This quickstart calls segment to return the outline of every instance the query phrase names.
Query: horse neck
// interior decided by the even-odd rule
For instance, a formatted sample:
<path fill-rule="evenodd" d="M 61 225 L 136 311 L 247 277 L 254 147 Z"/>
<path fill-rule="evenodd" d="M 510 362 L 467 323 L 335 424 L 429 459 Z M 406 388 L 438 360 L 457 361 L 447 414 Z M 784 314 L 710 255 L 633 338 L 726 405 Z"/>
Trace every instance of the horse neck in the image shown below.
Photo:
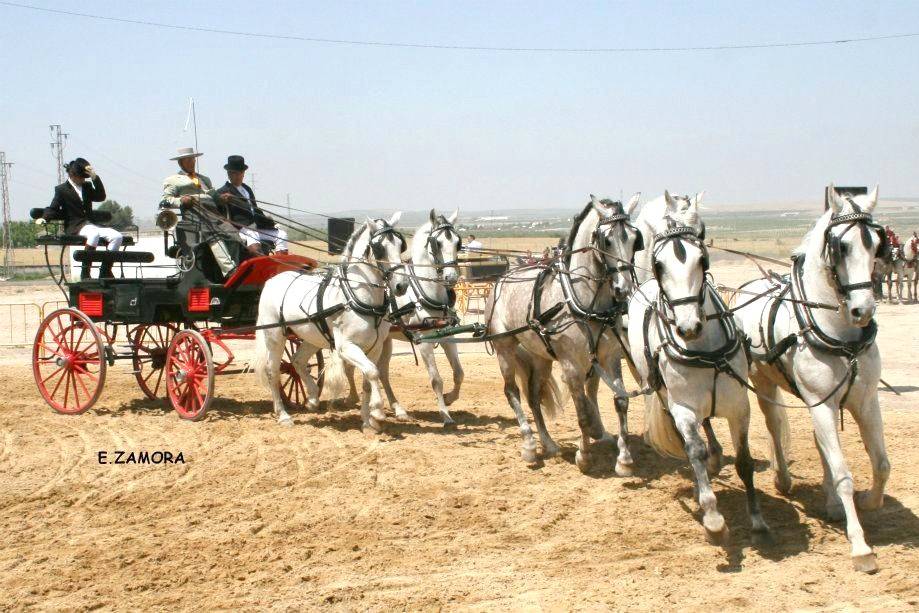
<path fill-rule="evenodd" d="M 801 281 L 802 286 L 809 302 L 818 302 L 830 305 L 839 304 L 841 310 L 845 306 L 840 301 L 830 273 L 826 267 L 819 249 L 808 249 L 803 266 Z M 861 335 L 861 329 L 849 323 L 843 313 L 826 309 L 815 308 L 810 310 L 814 321 L 823 331 L 835 338 L 842 340 L 857 340 Z"/>
<path fill-rule="evenodd" d="M 652 260 L 654 233 L 652 228 L 644 220 L 640 220 L 636 226 L 641 234 L 645 248 L 641 251 L 636 252 L 634 260 L 635 266 L 635 273 L 639 284 L 643 283 L 649 280 L 653 277 L 652 270 Z"/>
<path fill-rule="evenodd" d="M 437 268 L 435 260 L 427 248 L 428 232 L 423 233 L 420 229 L 413 238 L 412 249 L 412 265 L 419 267 L 413 271 L 415 281 L 426 296 L 438 302 L 444 303 L 447 299 L 447 290 L 443 284 L 435 280 L 437 273 L 442 271 Z"/>
<path fill-rule="evenodd" d="M 598 254 L 591 247 L 591 238 L 599 220 L 595 212 L 590 212 L 581 223 L 571 246 L 572 253 L 570 257 L 568 269 L 572 274 L 571 278 L 573 291 L 579 302 L 585 305 L 593 305 L 599 308 L 608 307 L 612 302 L 612 295 L 608 284 L 600 281 L 605 273 L 598 259 Z"/>
<path fill-rule="evenodd" d="M 382 303 L 384 296 L 384 286 L 385 280 L 379 266 L 374 263 L 368 262 L 366 258 L 355 258 L 352 252 L 344 252 L 341 260 L 345 264 L 346 278 L 351 287 L 354 294 L 359 300 L 372 304 Z M 354 246 L 359 253 L 366 252 L 366 242 L 358 240 Z"/>

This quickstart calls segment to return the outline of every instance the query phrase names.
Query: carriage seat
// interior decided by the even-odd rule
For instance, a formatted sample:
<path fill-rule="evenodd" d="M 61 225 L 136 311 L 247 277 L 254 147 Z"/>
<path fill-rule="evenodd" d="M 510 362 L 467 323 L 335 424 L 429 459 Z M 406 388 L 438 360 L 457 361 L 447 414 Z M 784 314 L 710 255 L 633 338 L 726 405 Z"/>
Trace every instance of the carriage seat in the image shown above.
<path fill-rule="evenodd" d="M 85 238 L 79 235 L 55 234 L 49 232 L 36 238 L 37 244 L 41 246 L 80 246 L 85 244 Z M 111 221 L 111 213 L 104 211 L 91 211 L 90 219 L 93 223 L 102 224 L 107 223 Z M 34 220 L 44 217 L 45 208 L 32 208 L 30 211 L 30 217 Z M 135 242 L 132 236 L 124 235 L 122 243 L 122 247 L 133 246 Z M 65 221 L 63 217 L 55 215 L 48 219 L 49 222 L 61 222 Z M 108 244 L 108 240 L 101 238 L 99 245 L 104 247 Z"/>
<path fill-rule="evenodd" d="M 74 252 L 74 258 L 77 262 L 84 263 L 132 263 L 139 264 L 152 263 L 155 257 L 152 252 L 132 251 L 105 251 L 107 250 L 93 251 L 79 250 Z"/>

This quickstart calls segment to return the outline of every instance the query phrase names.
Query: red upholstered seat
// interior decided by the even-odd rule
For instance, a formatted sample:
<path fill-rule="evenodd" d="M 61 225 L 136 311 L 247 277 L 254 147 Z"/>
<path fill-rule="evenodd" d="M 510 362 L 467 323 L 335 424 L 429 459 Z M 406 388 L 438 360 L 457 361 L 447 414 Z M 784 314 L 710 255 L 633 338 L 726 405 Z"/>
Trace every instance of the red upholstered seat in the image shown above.
<path fill-rule="evenodd" d="M 245 260 L 223 284 L 228 289 L 243 285 L 262 285 L 270 278 L 282 272 L 289 270 L 307 270 L 315 268 L 318 264 L 317 260 L 299 255 L 288 254 L 282 255 L 260 256 Z"/>

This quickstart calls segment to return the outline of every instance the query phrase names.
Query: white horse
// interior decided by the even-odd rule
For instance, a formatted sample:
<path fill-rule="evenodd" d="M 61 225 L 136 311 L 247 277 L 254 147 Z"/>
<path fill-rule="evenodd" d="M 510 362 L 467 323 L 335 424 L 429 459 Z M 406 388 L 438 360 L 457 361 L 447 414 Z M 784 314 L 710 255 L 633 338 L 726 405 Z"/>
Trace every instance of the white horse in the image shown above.
<path fill-rule="evenodd" d="M 429 323 L 434 326 L 457 323 L 449 292 L 459 279 L 457 259 L 461 246 L 461 237 L 454 227 L 458 210 L 447 217 L 438 214 L 432 208 L 428 221 L 416 230 L 411 242 L 412 262 L 406 265 L 408 288 L 404 295 L 396 298 L 397 314 L 405 313 L 399 317 L 400 324 L 410 330 L 422 328 Z M 417 349 L 427 370 L 443 421 L 444 428 L 455 424 L 447 408 L 458 398 L 464 374 L 460 361 L 457 345 L 443 342 L 441 346 L 451 366 L 453 374 L 453 389 L 445 395 L 443 391 L 443 381 L 437 367 L 434 354 L 435 345 L 431 343 L 417 343 Z M 389 377 L 389 361 L 391 357 L 393 340 L 410 341 L 397 324 L 391 328 L 380 361 L 381 380 L 391 407 L 398 419 L 408 419 L 409 415 L 401 405 L 393 392 Z"/>
<path fill-rule="evenodd" d="M 888 303 L 893 303 L 894 298 L 893 287 L 895 283 L 898 304 L 903 302 L 902 289 L 906 268 L 906 264 L 901 247 L 893 245 L 884 258 L 879 258 L 881 265 L 882 279 L 886 281 L 887 291 Z"/>
<path fill-rule="evenodd" d="M 919 235 L 914 231 L 912 236 L 902 244 L 902 252 L 904 263 L 904 276 L 907 287 L 909 300 L 914 301 L 919 300 L 919 268 Z"/>
<path fill-rule="evenodd" d="M 495 336 L 493 343 L 503 378 L 505 395 L 517 418 L 523 438 L 522 457 L 526 463 L 537 463 L 535 438 L 521 404 L 517 377 L 521 379 L 537 426 L 545 458 L 558 454 L 559 448 L 547 431 L 541 408 L 551 415 L 561 406 L 561 397 L 551 374 L 553 362 L 559 362 L 563 379 L 574 401 L 581 434 L 576 455 L 576 465 L 584 472 L 590 467 L 590 440 L 605 438 L 605 432 L 596 402 L 599 376 L 616 392 L 620 426 L 616 472 L 621 475 L 631 475 L 633 462 L 627 443 L 627 404 L 618 400 L 627 398 L 621 379 L 620 365 L 625 349 L 613 335 L 622 335 L 621 304 L 633 288 L 631 274 L 633 253 L 640 233 L 628 223 L 629 214 L 640 198 L 637 193 L 626 206 L 609 201 L 600 202 L 593 196 L 574 222 L 568 244 L 569 254 L 561 265 L 530 267 L 514 270 L 497 281 L 486 306 L 488 335 Z"/>
<path fill-rule="evenodd" d="M 306 386 L 308 398 L 307 407 L 313 409 L 318 406 L 318 388 L 307 367 L 309 359 L 324 347 L 333 349 L 325 371 L 326 385 L 342 386 L 345 382 L 343 361 L 361 370 L 364 380 L 361 413 L 364 427 L 377 431 L 385 418 L 377 362 L 389 331 L 387 290 L 401 296 L 407 289 L 406 281 L 396 281 L 395 271 L 402 266 L 401 255 L 405 245 L 404 239 L 393 227 L 402 214 L 397 212 L 390 220 L 369 219 L 355 230 L 345 247 L 338 265 L 324 276 L 291 271 L 277 275 L 266 282 L 260 297 L 257 325 L 270 327 L 256 331 L 256 353 L 253 369 L 272 394 L 275 415 L 281 425 L 292 425 L 292 420 L 286 411 L 278 385 L 280 366 L 289 329 L 303 341 L 291 361 Z"/>
<path fill-rule="evenodd" d="M 754 532 L 764 532 L 769 529 L 760 512 L 758 496 L 753 483 L 753 461 L 749 451 L 748 435 L 750 409 L 746 385 L 748 370 L 743 341 L 716 290 L 706 281 L 708 254 L 703 242 L 704 228 L 698 214 L 700 197 L 674 197 L 665 191 L 663 198 L 651 202 L 638 218 L 639 226 L 649 233 L 644 237 L 650 253 L 643 259 L 654 278 L 643 283 L 630 299 L 628 315 L 628 332 L 632 358 L 640 379 L 656 392 L 646 399 L 646 441 L 661 454 L 688 458 L 695 475 L 699 503 L 703 511 L 703 526 L 711 539 L 723 542 L 728 532 L 711 487 L 709 472 L 717 473 L 721 459 L 708 452 L 699 432 L 700 424 L 712 416 L 728 420 L 735 451 L 735 467 L 746 488 L 748 510 Z"/>
<path fill-rule="evenodd" d="M 790 282 L 780 284 L 764 279 L 745 285 L 750 293 L 774 291 L 738 310 L 736 314 L 751 342 L 753 357 L 751 376 L 773 443 L 776 488 L 787 495 L 792 486 L 787 464 L 788 422 L 780 388 L 797 396 L 810 407 L 816 443 L 823 465 L 828 517 L 835 520 L 844 519 L 855 569 L 871 572 L 877 569 L 876 557 L 866 542 L 856 511 L 854 481 L 844 459 L 837 430 L 842 407 L 848 409 L 856 421 L 873 468 L 873 487 L 856 498 L 861 509 L 870 510 L 881 507 L 890 467 L 885 447 L 877 388 L 881 372 L 881 358 L 874 340 L 876 303 L 870 276 L 875 258 L 883 257 L 886 241 L 883 229 L 872 222 L 870 214 L 877 204 L 878 188 L 867 195 L 840 198 L 830 185 L 829 209 L 819 218 L 798 249 Z M 815 303 L 830 305 L 838 308 L 818 308 Z M 789 296 L 797 302 L 782 301 Z"/>

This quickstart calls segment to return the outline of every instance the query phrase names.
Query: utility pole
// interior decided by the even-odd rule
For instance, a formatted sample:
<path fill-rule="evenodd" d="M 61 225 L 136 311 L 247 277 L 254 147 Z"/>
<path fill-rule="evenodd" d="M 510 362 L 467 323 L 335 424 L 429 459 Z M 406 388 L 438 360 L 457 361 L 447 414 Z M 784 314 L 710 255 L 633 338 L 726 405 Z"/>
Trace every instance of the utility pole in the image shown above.
<path fill-rule="evenodd" d="M 64 171 L 64 147 L 69 134 L 62 132 L 61 124 L 53 124 L 49 126 L 51 134 L 53 140 L 50 144 L 57 163 L 57 169 L 58 183 L 63 183 L 66 178 Z"/>
<path fill-rule="evenodd" d="M 288 192 L 286 195 L 287 213 L 287 215 L 288 219 L 292 219 L 291 212 L 291 206 L 290 195 Z"/>
<path fill-rule="evenodd" d="M 256 186 L 256 172 L 253 172 L 249 174 L 249 182 L 253 190 Z"/>
<path fill-rule="evenodd" d="M 6 156 L 5 152 L 0 152 L 0 198 L 2 198 L 2 213 L 3 217 L 2 238 L 2 247 L 4 251 L 3 262 L 3 276 L 10 278 L 13 273 L 12 269 L 13 263 L 11 229 L 11 212 L 9 192 L 9 171 L 12 163 L 6 161 Z"/>

